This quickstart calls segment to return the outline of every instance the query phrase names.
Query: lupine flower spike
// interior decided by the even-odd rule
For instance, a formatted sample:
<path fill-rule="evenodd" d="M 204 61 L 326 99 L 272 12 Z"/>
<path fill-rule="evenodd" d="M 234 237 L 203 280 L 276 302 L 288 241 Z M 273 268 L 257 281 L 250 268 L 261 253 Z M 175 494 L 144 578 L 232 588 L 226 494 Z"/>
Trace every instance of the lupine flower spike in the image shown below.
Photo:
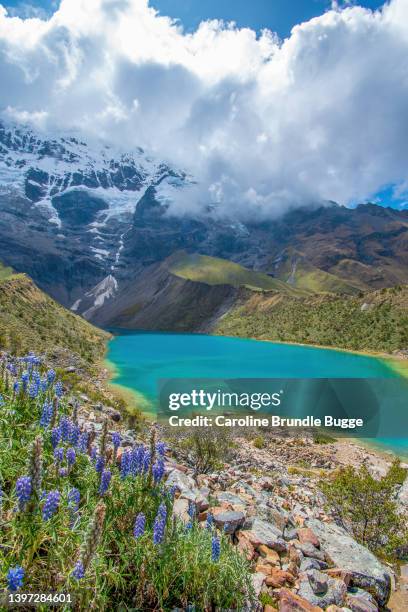
<path fill-rule="evenodd" d="M 46 498 L 45 501 L 42 512 L 43 520 L 46 521 L 50 519 L 57 511 L 59 506 L 60 500 L 60 493 L 57 489 L 49 493 Z"/>
<path fill-rule="evenodd" d="M 215 535 L 212 539 L 212 561 L 217 562 L 219 562 L 218 561 L 220 557 L 220 540 Z"/>
<path fill-rule="evenodd" d="M 6 576 L 7 580 L 7 587 L 9 591 L 14 592 L 23 586 L 23 581 L 25 573 L 24 569 L 20 566 L 16 566 L 11 568 L 10 568 Z"/>
<path fill-rule="evenodd" d="M 136 518 L 134 526 L 134 535 L 135 539 L 141 538 L 144 533 L 145 529 L 145 523 L 146 521 L 145 516 L 143 513 L 139 513 Z"/>

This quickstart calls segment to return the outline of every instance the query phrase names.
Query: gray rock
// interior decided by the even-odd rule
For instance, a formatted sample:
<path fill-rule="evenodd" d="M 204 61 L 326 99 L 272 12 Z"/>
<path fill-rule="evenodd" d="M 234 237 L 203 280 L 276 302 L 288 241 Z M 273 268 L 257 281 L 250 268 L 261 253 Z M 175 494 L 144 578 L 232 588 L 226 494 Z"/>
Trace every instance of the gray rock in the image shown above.
<path fill-rule="evenodd" d="M 282 537 L 282 531 L 275 525 L 257 518 L 255 518 L 248 533 L 251 542 L 255 545 L 264 544 L 278 552 L 283 552 L 287 550 L 287 546 Z"/>
<path fill-rule="evenodd" d="M 305 572 L 309 570 L 314 570 L 312 569 L 321 570 L 320 565 L 318 560 L 317 559 L 309 558 L 303 558 L 301 562 L 300 569 L 300 571 Z"/>
<path fill-rule="evenodd" d="M 283 535 L 285 540 L 289 541 L 297 538 L 297 529 L 293 528 L 286 528 Z"/>
<path fill-rule="evenodd" d="M 345 583 L 341 580 L 330 578 L 327 579 L 327 591 L 323 594 L 315 594 L 307 575 L 305 578 L 301 581 L 298 593 L 298 595 L 305 599 L 314 606 L 318 606 L 324 609 L 331 605 L 341 606 L 345 600 L 347 589 Z"/>
<path fill-rule="evenodd" d="M 336 567 L 349 571 L 352 575 L 352 585 L 367 590 L 373 595 L 380 606 L 385 606 L 389 599 L 391 588 L 391 573 L 385 566 L 381 564 L 369 550 L 355 541 L 344 529 L 332 523 L 324 523 L 316 519 L 308 519 L 307 524 L 320 540 L 321 546 Z"/>
<path fill-rule="evenodd" d="M 225 533 L 230 534 L 234 533 L 237 529 L 243 525 L 245 520 L 245 515 L 243 512 L 233 511 L 226 511 L 214 515 L 214 521 L 217 527 L 223 530 Z"/>
<path fill-rule="evenodd" d="M 299 544 L 295 543 L 296 548 L 302 551 L 306 558 L 307 557 L 313 558 L 323 562 L 325 560 L 325 556 L 323 551 L 318 549 L 309 542 Z"/>
<path fill-rule="evenodd" d="M 216 494 L 217 499 L 221 502 L 225 502 L 229 503 L 233 505 L 246 505 L 246 502 L 241 498 L 239 496 L 229 492 L 230 491 L 223 491 Z"/>
<path fill-rule="evenodd" d="M 351 591 L 353 592 L 348 592 L 346 599 L 346 604 L 352 612 L 377 612 L 378 608 L 377 604 L 373 597 L 367 592 L 358 588 L 356 588 Z"/>
<path fill-rule="evenodd" d="M 311 587 L 314 593 L 318 595 L 322 595 L 326 593 L 328 589 L 328 575 L 324 574 L 318 570 L 312 569 L 307 572 L 307 576 Z"/>
<path fill-rule="evenodd" d="M 175 487 L 182 493 L 195 490 L 196 488 L 195 482 L 192 477 L 177 469 L 173 469 L 169 474 L 166 483 L 166 487 L 170 488 Z"/>

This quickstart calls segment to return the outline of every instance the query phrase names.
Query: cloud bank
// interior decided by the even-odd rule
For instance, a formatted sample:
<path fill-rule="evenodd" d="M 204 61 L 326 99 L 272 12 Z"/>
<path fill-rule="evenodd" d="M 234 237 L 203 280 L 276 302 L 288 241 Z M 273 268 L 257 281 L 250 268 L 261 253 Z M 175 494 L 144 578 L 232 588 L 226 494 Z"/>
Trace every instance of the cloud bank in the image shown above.
<path fill-rule="evenodd" d="M 217 21 L 203 22 L 195 33 L 186 33 L 173 20 L 159 15 L 145 0 L 62 0 L 59 8 L 48 20 L 37 18 L 22 19 L 8 15 L 0 4 L 0 112 L 11 121 L 31 122 L 45 131 L 79 129 L 89 137 L 103 138 L 126 149 L 141 146 L 193 174 L 200 184 L 195 191 L 174 205 L 174 210 L 195 212 L 212 201 L 221 212 L 272 217 L 293 206 L 333 199 L 345 205 L 366 199 L 389 184 L 397 184 L 401 194 L 408 187 L 408 0 L 393 0 L 380 11 L 372 12 L 357 6 L 334 8 L 321 16 L 294 28 L 289 38 L 280 42 L 275 34 L 265 30 L 260 34 Z"/>

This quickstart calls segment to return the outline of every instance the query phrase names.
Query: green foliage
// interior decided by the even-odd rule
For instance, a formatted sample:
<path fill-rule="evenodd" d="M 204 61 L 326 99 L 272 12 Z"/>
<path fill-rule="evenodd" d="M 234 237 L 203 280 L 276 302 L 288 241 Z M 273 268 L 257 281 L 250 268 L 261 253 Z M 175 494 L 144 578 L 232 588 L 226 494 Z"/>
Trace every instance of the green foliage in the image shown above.
<path fill-rule="evenodd" d="M 399 460 L 396 459 L 386 475 L 378 480 L 373 478 L 366 467 L 362 466 L 359 471 L 350 466 L 339 470 L 334 476 L 321 482 L 321 488 L 337 518 L 345 528 L 352 532 L 357 541 L 366 546 L 379 556 L 393 557 L 395 550 L 405 542 L 408 535 L 407 516 L 397 511 L 397 504 L 395 500 L 395 486 L 402 483 L 406 475 L 406 470 L 401 468 Z"/>
<path fill-rule="evenodd" d="M 394 292 L 390 289 L 365 295 L 363 298 L 351 297 L 318 296 L 305 298 L 293 298 L 289 296 L 250 296 L 245 298 L 218 321 L 215 331 L 219 334 L 300 343 L 307 343 L 325 346 L 339 347 L 351 350 L 362 350 L 390 352 L 406 348 L 408 344 L 408 286 L 402 290 Z M 362 307 L 370 300 L 368 310 Z"/>
<path fill-rule="evenodd" d="M 228 461 L 233 451 L 234 445 L 231 434 L 226 428 L 177 428 L 176 432 L 173 427 L 165 429 L 165 435 L 180 456 L 190 464 L 195 469 L 196 473 L 208 473 L 217 469 L 221 468 L 224 462 Z"/>
<path fill-rule="evenodd" d="M 265 447 L 265 440 L 263 436 L 257 436 L 253 441 L 254 448 L 261 449 Z"/>
<path fill-rule="evenodd" d="M 32 399 L 22 391 L 15 393 L 4 367 L 0 369 L 0 483 L 3 494 L 0 515 L 0 590 L 6 586 L 6 575 L 9 568 L 20 564 L 25 570 L 23 590 L 31 592 L 73 592 L 77 609 L 111 610 L 122 609 L 149 610 L 170 610 L 194 604 L 196 611 L 215 609 L 241 609 L 246 601 L 252 602 L 253 595 L 248 563 L 226 536 L 221 535 L 221 553 L 218 561 L 212 561 L 211 550 L 213 531 L 203 528 L 195 520 L 190 528 L 172 518 L 172 496 L 161 483 L 154 484 L 151 468 L 143 473 L 123 478 L 109 443 L 105 458 L 112 477 L 107 493 L 101 496 L 99 488 L 101 479 L 88 453 L 78 449 L 75 464 L 70 468 L 64 459 L 62 466 L 68 473 L 61 473 L 54 460 L 50 429 L 41 429 L 39 419 L 44 400 L 53 398 L 52 387 Z M 41 487 L 24 510 L 19 510 L 15 487 L 16 478 L 29 474 L 35 475 L 34 481 L 41 482 Z M 58 511 L 47 521 L 41 513 L 44 506 L 43 491 L 60 490 L 61 499 Z M 167 514 L 163 541 L 156 545 L 153 540 L 154 522 L 161 504 L 166 506 Z M 146 517 L 145 533 L 136 539 L 133 534 L 135 518 L 141 511 Z M 87 559 L 85 577 L 78 581 L 71 573 L 78 559 Z M 68 503 L 68 495 L 73 486 L 80 491 L 79 510 L 73 512 Z M 59 418 L 69 414 L 70 408 L 64 399 L 60 402 Z M 153 461 L 157 459 L 154 436 L 150 445 Z M 70 443 L 64 442 L 59 444 L 66 451 Z"/>
<path fill-rule="evenodd" d="M 38 289 L 30 279 L 24 275 L 12 275 L 0 280 L 0 349 L 7 350 L 15 354 L 22 354 L 31 350 L 52 354 L 57 350 L 66 349 L 77 355 L 85 366 L 90 365 L 103 358 L 105 351 L 105 344 L 110 335 L 94 327 L 76 315 L 64 308 Z"/>
<path fill-rule="evenodd" d="M 337 440 L 335 438 L 323 432 L 319 431 L 315 431 L 314 433 L 313 431 L 313 442 L 317 444 L 328 444 L 333 443 Z"/>

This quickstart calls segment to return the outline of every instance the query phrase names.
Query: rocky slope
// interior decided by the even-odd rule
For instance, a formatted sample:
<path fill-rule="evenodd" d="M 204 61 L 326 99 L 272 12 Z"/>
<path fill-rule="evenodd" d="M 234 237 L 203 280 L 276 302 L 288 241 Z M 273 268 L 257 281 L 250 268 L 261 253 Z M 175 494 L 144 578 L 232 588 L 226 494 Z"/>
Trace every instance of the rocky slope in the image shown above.
<path fill-rule="evenodd" d="M 208 514 L 213 515 L 216 527 L 230 535 L 231 540 L 248 559 L 252 567 L 254 587 L 260 599 L 259 609 L 268 612 L 278 608 L 281 612 L 347 612 L 374 612 L 387 609 L 400 612 L 408 602 L 403 580 L 397 584 L 394 568 L 378 559 L 366 548 L 356 542 L 350 534 L 336 524 L 327 507 L 319 486 L 319 478 L 342 465 L 350 463 L 350 451 L 354 465 L 366 464 L 372 473 L 378 475 L 387 468 L 387 461 L 372 452 L 346 442 L 334 442 L 324 445 L 317 445 L 309 438 L 272 437 L 264 448 L 256 448 L 251 438 L 246 435 L 236 439 L 231 456 L 223 467 L 211 473 L 200 473 L 172 438 L 173 451 L 166 456 L 166 487 L 174 487 L 177 492 L 173 513 L 188 525 L 193 505 L 198 520 L 204 528 Z M 79 410 L 79 425 L 99 435 L 105 418 L 103 406 L 94 410 L 88 403 Z M 122 431 L 122 445 L 118 455 L 140 440 L 133 430 Z M 408 509 L 404 493 L 405 483 L 400 492 L 401 509 Z M 390 597 L 397 602 L 397 607 L 388 604 Z"/>
<path fill-rule="evenodd" d="M 279 219 L 256 223 L 218 217 L 216 208 L 210 207 L 198 218 L 171 215 L 171 203 L 187 197 L 194 179 L 170 164 L 152 158 L 139 148 L 129 152 L 119 151 L 100 142 L 86 143 L 75 135 L 40 135 L 25 127 L 0 124 L 0 259 L 18 271 L 28 273 L 40 287 L 63 304 L 89 319 L 113 322 L 121 315 L 129 288 L 161 265 L 164 260 L 183 249 L 188 253 L 219 257 L 262 272 L 303 290 L 353 293 L 360 289 L 377 288 L 408 282 L 408 211 L 398 211 L 367 204 L 352 210 L 332 204 L 289 212 Z M 188 283 L 177 293 L 186 304 L 191 287 Z M 154 323 L 155 310 L 149 320 Z"/>

